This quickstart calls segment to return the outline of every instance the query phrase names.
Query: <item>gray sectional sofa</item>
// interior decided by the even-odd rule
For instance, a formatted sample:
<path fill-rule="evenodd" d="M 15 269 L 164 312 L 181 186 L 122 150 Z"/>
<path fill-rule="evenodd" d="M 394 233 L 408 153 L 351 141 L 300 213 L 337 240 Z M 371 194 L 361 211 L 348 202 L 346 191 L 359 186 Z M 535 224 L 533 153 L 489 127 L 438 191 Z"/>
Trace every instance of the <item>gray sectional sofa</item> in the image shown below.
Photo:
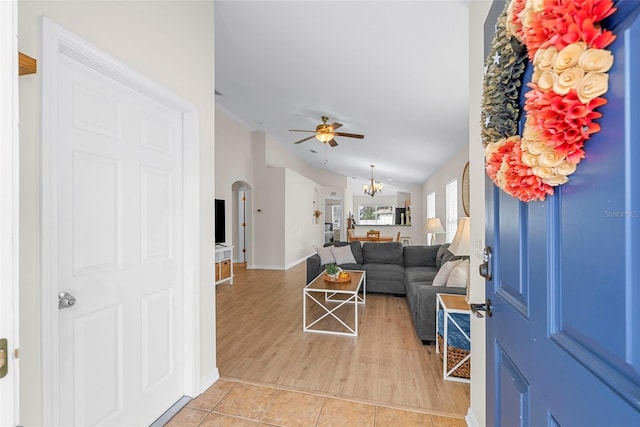
<path fill-rule="evenodd" d="M 400 242 L 382 243 L 366 242 L 362 244 L 357 242 L 336 242 L 332 245 L 339 246 L 350 245 L 356 263 L 343 264 L 339 266 L 346 270 L 366 270 L 367 292 L 387 293 L 399 296 L 406 296 L 417 336 L 425 344 L 435 341 L 435 327 L 436 293 L 466 294 L 466 288 L 456 287 L 432 286 L 433 280 L 441 266 L 450 260 L 464 258 L 453 255 L 448 249 L 449 244 L 426 246 L 402 246 Z M 319 255 L 315 254 L 307 258 L 307 284 L 324 271 Z"/>

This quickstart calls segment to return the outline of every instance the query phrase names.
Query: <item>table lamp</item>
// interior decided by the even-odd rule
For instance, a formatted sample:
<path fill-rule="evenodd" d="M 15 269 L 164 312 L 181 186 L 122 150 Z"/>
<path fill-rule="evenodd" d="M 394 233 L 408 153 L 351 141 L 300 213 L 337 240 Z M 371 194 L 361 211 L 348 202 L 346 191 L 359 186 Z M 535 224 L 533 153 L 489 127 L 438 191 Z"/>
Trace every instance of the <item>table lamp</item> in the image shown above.
<path fill-rule="evenodd" d="M 455 255 L 460 256 L 470 256 L 470 217 L 460 217 L 458 221 L 457 231 L 448 249 L 451 252 Z"/>
<path fill-rule="evenodd" d="M 424 228 L 424 233 L 430 234 L 429 245 L 433 245 L 435 238 L 435 234 L 440 234 L 445 233 L 439 218 L 436 217 L 432 218 L 428 218 Z"/>

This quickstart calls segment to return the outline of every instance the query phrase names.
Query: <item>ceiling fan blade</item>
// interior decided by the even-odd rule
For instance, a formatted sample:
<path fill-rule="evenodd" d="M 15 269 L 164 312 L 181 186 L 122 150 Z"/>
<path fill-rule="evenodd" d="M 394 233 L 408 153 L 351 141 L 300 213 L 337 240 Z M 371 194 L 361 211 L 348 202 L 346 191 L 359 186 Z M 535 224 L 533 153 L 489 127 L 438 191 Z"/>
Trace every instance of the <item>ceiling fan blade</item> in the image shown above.
<path fill-rule="evenodd" d="M 339 128 L 343 126 L 341 123 L 335 122 L 334 123 L 330 125 L 330 128 L 334 131 Z"/>
<path fill-rule="evenodd" d="M 288 131 L 303 132 L 311 132 L 315 133 L 317 131 L 307 130 L 303 130 L 291 129 Z"/>
<path fill-rule="evenodd" d="M 345 133 L 339 132 L 335 132 L 335 136 L 338 136 L 356 138 L 363 139 L 364 137 L 364 135 L 359 134 Z"/>
<path fill-rule="evenodd" d="M 311 136 L 303 139 L 302 139 L 298 141 L 294 142 L 294 144 L 298 144 L 313 138 L 316 136 L 314 135 Z"/>
<path fill-rule="evenodd" d="M 332 147 L 334 147 L 338 145 L 336 141 L 332 137 L 332 139 L 328 141 L 328 144 Z"/>

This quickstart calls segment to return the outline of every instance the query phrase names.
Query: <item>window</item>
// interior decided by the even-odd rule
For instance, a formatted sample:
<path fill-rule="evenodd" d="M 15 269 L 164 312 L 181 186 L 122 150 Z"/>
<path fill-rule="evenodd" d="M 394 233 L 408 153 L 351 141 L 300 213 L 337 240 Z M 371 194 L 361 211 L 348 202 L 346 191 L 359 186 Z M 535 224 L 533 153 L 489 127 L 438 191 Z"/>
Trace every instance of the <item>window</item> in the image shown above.
<path fill-rule="evenodd" d="M 332 205 L 331 209 L 332 209 L 331 217 L 332 217 L 333 228 L 336 229 L 340 229 L 341 227 L 340 226 L 342 214 L 342 206 L 340 205 Z"/>
<path fill-rule="evenodd" d="M 457 180 L 453 180 L 446 185 L 446 242 L 451 242 L 452 241 L 457 229 L 458 212 L 457 209 L 458 201 Z"/>
<path fill-rule="evenodd" d="M 435 192 L 432 192 L 427 195 L 426 216 L 428 218 L 435 218 Z"/>
<path fill-rule="evenodd" d="M 394 210 L 393 206 L 387 206 L 367 205 L 358 207 L 358 225 L 394 225 Z"/>

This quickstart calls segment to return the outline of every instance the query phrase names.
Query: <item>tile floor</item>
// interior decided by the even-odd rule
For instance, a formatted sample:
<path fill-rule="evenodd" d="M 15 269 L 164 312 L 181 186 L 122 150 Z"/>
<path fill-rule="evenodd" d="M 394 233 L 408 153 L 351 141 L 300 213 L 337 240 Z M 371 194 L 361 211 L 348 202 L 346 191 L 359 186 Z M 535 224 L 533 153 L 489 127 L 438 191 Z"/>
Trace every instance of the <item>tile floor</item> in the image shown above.
<path fill-rule="evenodd" d="M 342 426 L 349 427 L 408 427 L 415 426 L 438 427 L 463 427 L 467 425 L 463 419 L 370 404 L 321 395 L 278 388 L 226 379 L 221 379 L 200 396 L 193 400 L 174 417 L 166 426 L 175 427 L 249 426 L 314 427 Z"/>

